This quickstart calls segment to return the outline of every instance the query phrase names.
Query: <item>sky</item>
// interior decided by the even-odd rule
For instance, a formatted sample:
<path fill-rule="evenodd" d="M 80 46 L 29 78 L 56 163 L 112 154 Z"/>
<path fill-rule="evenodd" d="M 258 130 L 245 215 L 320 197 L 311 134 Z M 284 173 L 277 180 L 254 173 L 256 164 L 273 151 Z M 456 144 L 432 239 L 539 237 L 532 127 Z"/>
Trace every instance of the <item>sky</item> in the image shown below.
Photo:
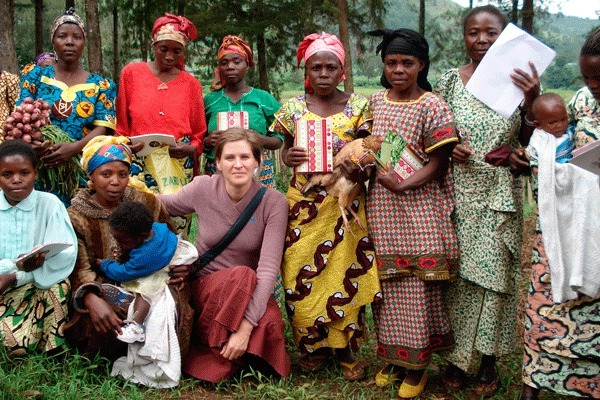
<path fill-rule="evenodd" d="M 553 13 L 561 12 L 566 15 L 575 16 L 585 18 L 598 19 L 597 11 L 600 11 L 600 1 L 596 0 L 545 0 L 545 3 L 550 3 L 549 10 Z M 470 0 L 452 0 L 455 2 L 463 6 L 468 6 Z M 488 0 L 473 0 L 474 6 L 487 4 Z M 535 0 L 536 4 L 539 0 Z"/>

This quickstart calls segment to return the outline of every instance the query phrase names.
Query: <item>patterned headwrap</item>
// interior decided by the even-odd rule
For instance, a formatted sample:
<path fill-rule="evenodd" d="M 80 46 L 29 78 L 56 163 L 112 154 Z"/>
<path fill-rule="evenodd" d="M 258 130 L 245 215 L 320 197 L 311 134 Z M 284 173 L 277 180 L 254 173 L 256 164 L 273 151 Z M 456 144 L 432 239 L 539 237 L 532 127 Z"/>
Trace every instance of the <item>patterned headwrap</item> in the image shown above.
<path fill-rule="evenodd" d="M 158 18 L 154 23 L 152 31 L 152 44 L 164 40 L 170 40 L 175 41 L 185 46 L 190 40 L 194 40 L 197 36 L 197 30 L 194 24 L 190 20 L 185 17 L 165 13 L 165 16 Z"/>
<path fill-rule="evenodd" d="M 228 35 L 223 38 L 222 43 L 219 48 L 217 58 L 219 62 L 225 55 L 234 53 L 243 56 L 249 67 L 253 67 L 255 64 L 251 47 L 248 42 L 241 38 L 233 35 Z M 220 75 L 218 66 L 214 71 L 213 79 L 209 90 L 214 91 L 222 89 L 226 83 Z"/>
<path fill-rule="evenodd" d="M 297 66 L 299 67 L 303 61 L 306 65 L 306 62 L 311 56 L 320 51 L 327 51 L 333 53 L 339 59 L 343 69 L 343 73 L 340 79 L 340 82 L 345 80 L 345 71 L 343 68 L 345 61 L 345 53 L 342 42 L 334 35 L 323 32 L 321 33 L 314 33 L 306 36 L 300 44 L 297 51 Z M 308 82 L 308 77 L 305 80 L 305 88 L 312 91 Z"/>
<path fill-rule="evenodd" d="M 163 40 L 169 40 L 177 42 L 185 47 L 190 40 L 194 40 L 197 36 L 197 30 L 194 24 L 190 20 L 185 17 L 165 13 L 165 16 L 158 18 L 154 23 L 152 31 L 152 45 Z M 184 55 L 182 54 L 181 59 L 177 66 L 180 70 L 184 71 Z"/>
<path fill-rule="evenodd" d="M 87 143 L 83 150 L 83 154 L 81 160 L 81 167 L 89 174 L 102 165 L 114 161 L 121 161 L 131 166 L 133 156 L 131 151 L 128 146 L 129 140 L 127 137 L 119 136 L 97 136 Z"/>
<path fill-rule="evenodd" d="M 417 79 L 417 84 L 422 90 L 431 91 L 432 87 L 427 78 L 430 61 L 429 60 L 429 46 L 424 36 L 417 32 L 409 29 L 399 29 L 397 30 L 384 29 L 367 32 L 372 36 L 383 36 L 383 41 L 376 47 L 376 54 L 381 52 L 382 62 L 387 54 L 402 54 L 416 57 L 426 62 L 423 70 L 419 72 Z M 383 74 L 380 80 L 381 84 L 388 89 L 392 87 Z"/>
<path fill-rule="evenodd" d="M 218 61 L 224 56 L 228 54 L 235 53 L 240 55 L 244 57 L 249 67 L 253 67 L 255 64 L 251 47 L 248 42 L 241 38 L 233 35 L 228 35 L 223 38 L 222 43 L 218 50 Z"/>
<path fill-rule="evenodd" d="M 54 53 L 50 52 L 43 52 L 45 53 L 40 53 L 35 59 L 35 64 L 39 66 L 41 62 L 50 59 L 54 61 L 55 60 L 55 56 Z"/>
<path fill-rule="evenodd" d="M 80 16 L 75 13 L 75 9 L 71 6 L 65 13 L 57 17 L 53 23 L 50 30 L 51 35 L 50 36 L 51 41 L 53 41 L 56 30 L 62 25 L 66 23 L 72 23 L 77 25 L 82 31 L 85 39 L 86 35 L 86 30 L 85 25 L 83 21 Z"/>

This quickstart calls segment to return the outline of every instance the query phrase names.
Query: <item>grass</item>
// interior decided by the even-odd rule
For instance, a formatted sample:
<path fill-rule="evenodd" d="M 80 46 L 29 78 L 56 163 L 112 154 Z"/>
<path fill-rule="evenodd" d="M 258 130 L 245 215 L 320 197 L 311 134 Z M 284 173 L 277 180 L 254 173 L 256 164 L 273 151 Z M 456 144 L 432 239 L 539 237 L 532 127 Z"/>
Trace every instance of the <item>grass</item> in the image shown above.
<path fill-rule="evenodd" d="M 370 339 L 360 348 L 359 358 L 369 366 L 369 378 L 363 382 L 349 383 L 343 377 L 338 367 L 332 364 L 319 373 L 309 374 L 301 372 L 298 367 L 299 354 L 292 343 L 290 327 L 286 328 L 287 349 L 292 359 L 292 372 L 289 377 L 281 379 L 266 376 L 257 371 L 247 370 L 231 379 L 216 385 L 201 382 L 191 378 L 182 379 L 179 386 L 173 389 L 151 389 L 137 386 L 117 377 L 110 377 L 110 362 L 101 358 L 90 360 L 70 352 L 66 352 L 53 357 L 38 353 L 21 359 L 10 359 L 0 346 L 0 400 L 41 399 L 63 400 L 80 399 L 124 400 L 153 399 L 161 400 L 172 399 L 190 400 L 199 398 L 211 400 L 220 399 L 269 399 L 298 400 L 310 399 L 339 400 L 346 399 L 357 400 L 396 399 L 396 388 L 377 388 L 372 377 L 384 364 L 377 359 L 372 314 L 367 308 L 367 323 Z M 522 333 L 518 332 L 516 336 L 518 345 L 513 353 L 500 359 L 498 365 L 501 376 L 499 388 L 492 400 L 516 400 L 521 386 Z M 441 385 L 441 374 L 446 363 L 435 354 L 428 371 L 430 377 L 425 393 L 416 399 L 441 400 L 473 400 L 477 399 L 470 388 L 450 394 Z M 552 400 L 565 399 L 565 396 L 544 393 L 541 399 Z M 524 273 L 521 287 L 524 293 L 528 274 Z M 531 232 L 533 220 L 529 218 L 526 230 Z M 527 255 L 523 255 L 523 265 L 528 264 Z M 526 241 L 526 247 L 531 245 L 530 241 Z"/>
<path fill-rule="evenodd" d="M 250 369 L 229 380 L 216 385 L 208 384 L 189 378 L 182 379 L 178 388 L 158 390 L 140 387 L 116 377 L 110 377 L 110 366 L 108 361 L 100 358 L 89 360 L 75 354 L 64 353 L 54 357 L 39 354 L 16 360 L 9 359 L 2 348 L 0 354 L 0 400 L 35 399 L 69 400 L 74 399 L 100 399 L 104 400 L 121 399 L 210 399 L 274 399 L 293 400 L 316 399 L 332 400 L 345 399 L 359 400 L 394 399 L 397 388 L 383 389 L 376 387 L 372 378 L 363 382 L 349 383 L 342 376 L 337 366 L 331 365 L 316 374 L 306 374 L 299 371 L 297 363 L 298 355 L 295 350 L 291 351 L 292 359 L 292 375 L 282 379 L 272 378 Z M 498 400 L 517 399 L 520 386 L 521 352 L 519 347 L 513 354 L 500 360 L 499 367 L 501 373 L 500 388 L 492 398 Z M 430 379 L 425 393 L 417 399 L 441 400 L 446 399 L 477 399 L 469 388 L 451 395 L 444 390 L 440 382 L 440 373 L 443 362 L 437 355 L 429 369 Z M 368 364 L 371 376 L 384 365 L 376 359 L 374 338 L 372 338 L 360 350 L 359 357 Z M 562 399 L 558 396 L 545 395 L 545 399 Z M 373 321 L 369 315 L 369 325 Z"/>
<path fill-rule="evenodd" d="M 292 359 L 292 372 L 289 377 L 281 379 L 266 376 L 257 371 L 248 370 L 229 380 L 216 385 L 204 383 L 191 378 L 183 378 L 177 388 L 160 390 L 139 387 L 118 377 L 110 377 L 111 366 L 107 360 L 100 358 L 90 360 L 70 352 L 65 352 L 53 357 L 42 354 L 35 354 L 19 359 L 10 359 L 0 345 L 0 400 L 41 399 L 63 400 L 80 399 L 124 400 L 153 399 L 161 400 L 170 399 L 281 399 L 285 400 L 326 399 L 336 400 L 341 399 L 361 400 L 396 399 L 396 388 L 381 389 L 374 384 L 373 375 L 385 365 L 377 359 L 372 314 L 368 308 L 367 323 L 370 334 L 369 340 L 360 348 L 359 358 L 369 366 L 369 378 L 363 382 L 349 383 L 342 376 L 338 366 L 332 365 L 317 373 L 307 375 L 298 369 L 299 354 L 293 345 L 289 324 L 286 329 L 287 349 Z M 497 400 L 517 399 L 521 383 L 522 333 L 517 333 L 517 346 L 512 354 L 498 360 L 501 377 L 499 391 L 491 398 Z M 425 393 L 417 399 L 442 400 L 477 400 L 470 388 L 450 394 L 442 387 L 440 375 L 446 363 L 435 354 L 429 369 L 430 378 Z M 284 189 L 290 176 L 277 175 L 277 184 L 280 189 Z M 546 393 L 540 398 L 550 400 L 565 400 L 563 396 Z M 197 227 L 194 214 L 191 226 L 190 240 L 194 241 Z M 526 218 L 533 214 L 535 204 L 526 204 L 524 213 Z M 521 287 L 524 293 L 528 274 L 524 273 Z M 529 264 L 530 256 L 523 255 L 523 267 Z M 528 219 L 527 232 L 533 231 L 532 219 Z M 525 241 L 525 247 L 531 247 L 531 241 Z"/>

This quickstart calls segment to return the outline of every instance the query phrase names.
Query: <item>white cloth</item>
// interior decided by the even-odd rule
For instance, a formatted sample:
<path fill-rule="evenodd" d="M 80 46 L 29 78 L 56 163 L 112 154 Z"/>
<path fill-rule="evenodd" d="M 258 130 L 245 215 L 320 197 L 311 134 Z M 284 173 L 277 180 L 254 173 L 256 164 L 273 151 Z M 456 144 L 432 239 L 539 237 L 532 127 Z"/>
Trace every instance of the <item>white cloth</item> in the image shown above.
<path fill-rule="evenodd" d="M 556 138 L 536 129 L 529 144 L 536 149 L 539 158 L 538 175 L 538 202 L 540 225 L 551 274 L 551 282 L 554 302 L 559 303 L 577 298 L 579 293 L 595 298 L 600 288 L 600 185 L 599 176 L 571 164 L 555 164 Z"/>
<path fill-rule="evenodd" d="M 181 374 L 181 356 L 175 328 L 176 324 L 176 308 L 175 303 L 168 287 L 165 286 L 161 294 L 152 305 L 144 323 L 146 330 L 146 339 L 144 343 L 136 342 L 128 345 L 128 352 L 126 357 L 121 357 L 115 361 L 110 376 L 120 375 L 124 378 L 136 383 L 151 387 L 162 388 L 172 388 L 178 385 Z M 128 318 L 132 319 L 135 300 L 129 308 Z"/>

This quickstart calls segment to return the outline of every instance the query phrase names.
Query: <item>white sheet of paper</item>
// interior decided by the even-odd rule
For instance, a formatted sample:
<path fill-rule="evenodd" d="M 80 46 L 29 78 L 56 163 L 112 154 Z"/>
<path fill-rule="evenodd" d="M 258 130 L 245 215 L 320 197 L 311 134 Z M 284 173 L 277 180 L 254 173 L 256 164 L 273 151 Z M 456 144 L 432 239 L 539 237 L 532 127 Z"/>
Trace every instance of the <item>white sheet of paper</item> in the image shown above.
<path fill-rule="evenodd" d="M 542 43 L 531 35 L 512 24 L 509 24 L 489 49 L 470 79 L 466 87 L 476 98 L 507 119 L 512 115 L 524 98 L 523 91 L 513 84 L 510 75 L 515 68 L 520 68 L 531 75 L 531 69 L 528 62 L 532 61 L 540 77 L 555 56 L 555 51 Z"/>

